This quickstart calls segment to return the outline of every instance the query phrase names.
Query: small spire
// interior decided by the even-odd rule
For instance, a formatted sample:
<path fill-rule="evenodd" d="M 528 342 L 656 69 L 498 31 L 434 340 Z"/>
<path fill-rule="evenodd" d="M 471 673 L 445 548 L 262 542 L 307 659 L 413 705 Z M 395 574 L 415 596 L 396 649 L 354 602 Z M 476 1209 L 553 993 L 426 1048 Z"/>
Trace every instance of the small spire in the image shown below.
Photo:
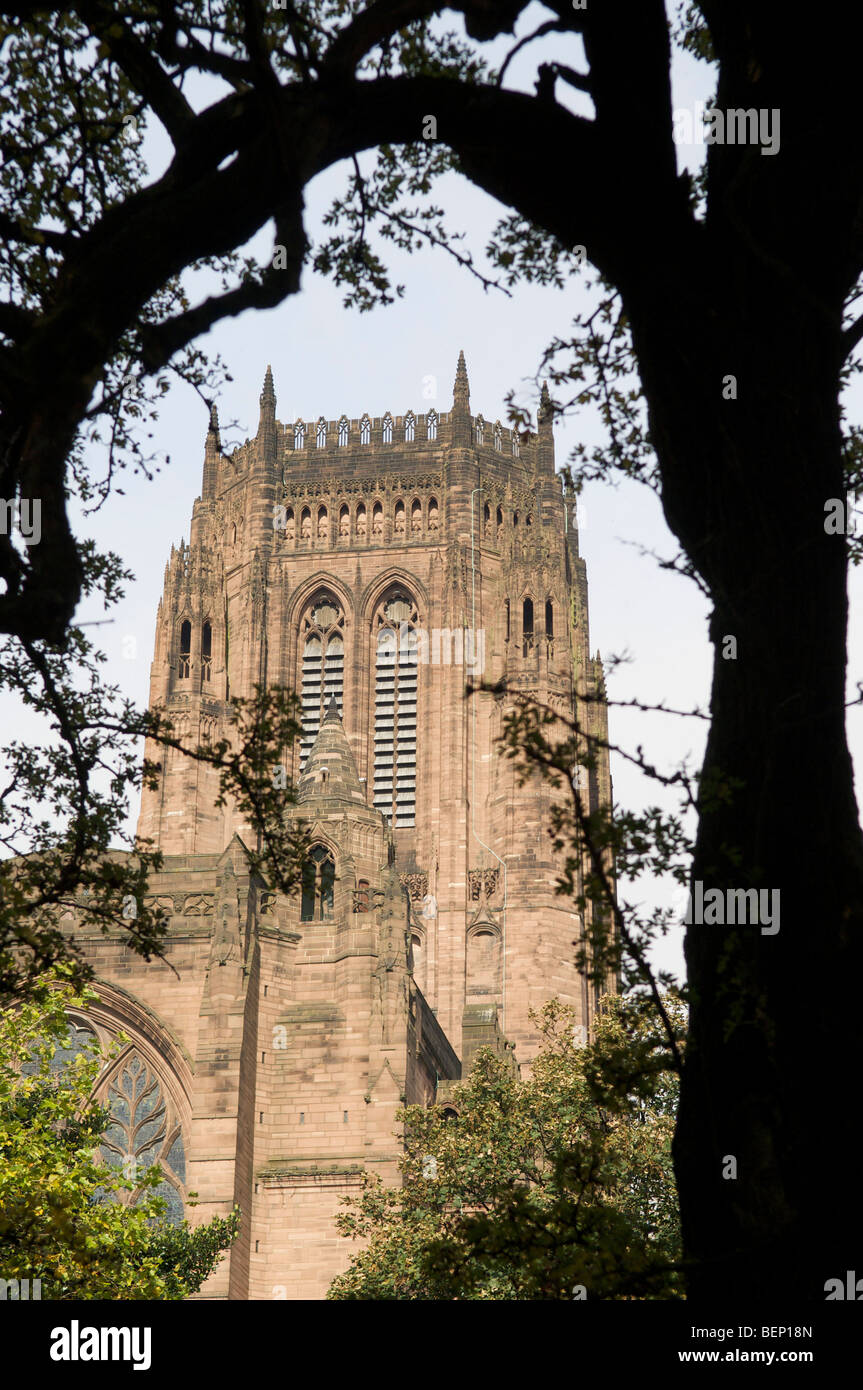
<path fill-rule="evenodd" d="M 263 415 L 265 411 L 274 417 L 276 405 L 276 399 L 271 365 L 267 365 L 263 387 L 260 398 L 261 415 Z"/>
<path fill-rule="evenodd" d="M 537 414 L 537 423 L 539 427 L 550 425 L 553 421 L 553 410 L 551 397 L 549 392 L 547 380 L 544 379 L 540 394 L 539 407 Z"/>
<path fill-rule="evenodd" d="M 329 722 L 341 722 L 338 706 L 336 700 L 335 695 L 331 695 L 324 717 L 324 723 Z"/>
<path fill-rule="evenodd" d="M 210 410 L 210 415 L 208 429 L 208 443 L 212 439 L 217 448 L 220 447 L 220 437 L 219 420 L 217 406 L 213 403 Z"/>
<path fill-rule="evenodd" d="M 464 351 L 460 350 L 458 361 L 453 394 L 454 408 L 461 408 L 469 411 L 470 405 L 470 391 Z"/>

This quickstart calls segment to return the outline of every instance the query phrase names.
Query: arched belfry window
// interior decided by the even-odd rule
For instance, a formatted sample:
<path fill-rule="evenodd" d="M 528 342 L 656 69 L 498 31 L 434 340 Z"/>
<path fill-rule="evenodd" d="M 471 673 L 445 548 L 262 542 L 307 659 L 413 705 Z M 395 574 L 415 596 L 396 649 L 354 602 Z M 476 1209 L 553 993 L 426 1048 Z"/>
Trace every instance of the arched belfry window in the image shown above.
<path fill-rule="evenodd" d="M 534 634 L 534 608 L 532 599 L 528 597 L 523 600 L 522 628 L 523 646 L 523 654 L 527 655 L 528 649 L 532 646 Z"/>
<path fill-rule="evenodd" d="M 400 589 L 392 591 L 378 606 L 373 623 L 375 671 L 374 762 L 373 805 L 388 817 L 395 829 L 415 825 L 416 800 L 418 646 L 416 605 L 408 593 Z"/>
<path fill-rule="evenodd" d="M 320 728 L 321 719 L 330 699 L 334 695 L 340 714 L 343 706 L 344 678 L 344 615 L 338 602 L 328 594 L 322 594 L 307 609 L 301 624 L 301 692 L 303 732 L 300 745 L 301 769 L 304 765 Z"/>
<path fill-rule="evenodd" d="M 202 630 L 202 645 L 201 649 L 202 669 L 202 681 L 207 682 L 211 681 L 212 665 L 212 627 L 210 622 L 206 621 L 203 625 Z"/>
<path fill-rule="evenodd" d="M 180 631 L 178 673 L 179 679 L 186 679 L 190 676 L 191 656 L 191 621 L 185 620 L 181 625 Z"/>
<path fill-rule="evenodd" d="M 302 877 L 301 921 L 306 922 L 331 920 L 333 915 L 335 864 L 331 853 L 324 845 L 314 845 L 310 851 L 303 866 Z"/>
<path fill-rule="evenodd" d="M 547 599 L 545 605 L 545 635 L 547 639 L 553 639 L 554 635 L 553 604 L 551 599 Z"/>

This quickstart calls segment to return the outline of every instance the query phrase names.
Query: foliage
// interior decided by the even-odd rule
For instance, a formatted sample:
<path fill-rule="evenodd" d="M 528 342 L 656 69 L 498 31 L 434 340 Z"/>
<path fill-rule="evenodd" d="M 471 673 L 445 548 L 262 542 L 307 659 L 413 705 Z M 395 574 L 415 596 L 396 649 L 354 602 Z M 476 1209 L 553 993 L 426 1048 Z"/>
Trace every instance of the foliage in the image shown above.
<path fill-rule="evenodd" d="M 527 1080 L 518 1079 L 507 1061 L 483 1048 L 467 1080 L 456 1086 L 446 1108 L 410 1106 L 400 1113 L 406 1127 L 401 1188 L 388 1189 L 368 1175 L 360 1198 L 349 1198 L 336 1222 L 344 1236 L 369 1242 L 330 1288 L 329 1299 L 556 1299 L 586 1296 L 590 1298 L 665 1298 L 679 1296 L 679 1228 L 670 1152 L 678 1086 L 666 1043 L 642 1004 L 606 997 L 590 1044 L 581 1046 L 573 1009 L 552 1000 L 536 1018 L 543 1041 Z M 665 1001 L 680 1040 L 684 1014 L 678 1001 Z"/>
<path fill-rule="evenodd" d="M 162 855 L 154 845 L 132 838 L 126 827 L 129 796 L 141 783 L 157 786 L 156 748 L 173 746 L 219 770 L 220 805 L 229 800 L 255 823 L 262 842 L 248 846 L 253 863 L 282 891 L 289 891 L 298 879 L 305 841 L 303 829 L 283 814 L 295 798 L 292 786 L 274 782 L 273 771 L 299 733 L 296 695 L 282 688 L 258 689 L 250 700 L 233 699 L 226 710 L 229 736 L 211 745 L 183 745 L 166 716 L 138 712 L 103 675 L 105 658 L 78 626 L 71 628 L 62 648 L 30 638 L 7 638 L 0 653 L 0 692 L 15 698 L 33 720 L 38 736 L 9 741 L 3 751 L 4 777 L 0 795 L 0 844 L 7 857 L 0 861 L 0 996 L 38 993 L 45 970 L 58 961 L 68 962 L 77 986 L 92 976 L 76 937 L 83 932 L 122 930 L 130 947 L 147 960 L 161 953 L 167 925 L 163 912 L 146 904 L 148 875 L 161 867 Z M 88 590 L 101 594 L 106 610 L 122 596 L 122 584 L 130 578 L 115 556 L 97 557 L 89 547 L 84 553 Z M 149 756 L 141 766 L 139 744 L 146 737 Z M 77 927 L 74 935 L 63 921 L 65 913 Z"/>
<path fill-rule="evenodd" d="M 41 1004 L 31 1000 L 0 1012 L 0 1278 L 40 1280 L 43 1300 L 147 1299 L 178 1300 L 197 1292 L 237 1235 L 239 1212 L 198 1227 L 169 1225 L 163 1218 L 165 1203 L 154 1192 L 162 1177 L 156 1164 L 131 1178 L 100 1160 L 97 1146 L 108 1121 L 108 1110 L 92 1101 L 92 1090 L 107 1060 L 94 1045 L 52 1070 L 51 1062 L 67 1036 L 66 1008 L 84 1008 L 93 994 L 80 994 L 63 982 L 62 968 L 45 985 Z M 141 1194 L 132 1206 L 126 1203 L 133 1190 Z"/>

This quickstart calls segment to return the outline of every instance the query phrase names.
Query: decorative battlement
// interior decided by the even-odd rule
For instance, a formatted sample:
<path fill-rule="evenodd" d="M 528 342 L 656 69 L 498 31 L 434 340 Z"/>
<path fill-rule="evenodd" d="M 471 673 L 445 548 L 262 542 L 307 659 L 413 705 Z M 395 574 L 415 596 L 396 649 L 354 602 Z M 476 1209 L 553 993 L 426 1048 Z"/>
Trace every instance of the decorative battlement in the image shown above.
<path fill-rule="evenodd" d="M 460 353 L 454 386 L 452 407 L 448 412 L 429 411 L 374 415 L 307 418 L 300 416 L 291 423 L 278 422 L 272 372 L 268 366 L 260 402 L 258 434 L 228 452 L 222 450 L 217 413 L 213 407 L 207 436 L 202 497 L 206 502 L 224 494 L 252 470 L 262 471 L 272 479 L 280 469 L 286 491 L 296 491 L 304 471 L 314 468 L 317 486 L 338 474 L 352 492 L 349 480 L 364 476 L 364 492 L 381 488 L 370 475 L 373 469 L 379 476 L 397 469 L 421 471 L 444 464 L 449 450 L 466 449 L 479 454 L 486 462 L 519 460 L 530 471 L 541 467 L 554 471 L 550 403 L 545 386 L 541 398 L 536 431 L 515 429 L 470 412 L 470 394 L 464 355 Z M 413 478 L 402 485 L 413 489 L 419 482 Z"/>
<path fill-rule="evenodd" d="M 298 419 L 288 425 L 276 422 L 283 439 L 283 451 L 286 456 L 297 454 L 314 455 L 320 452 L 361 451 L 393 448 L 421 451 L 431 443 L 436 447 L 449 445 L 452 438 L 452 413 L 439 414 L 436 410 L 417 414 L 410 410 L 404 415 L 394 415 L 389 411 L 380 416 L 364 416 L 349 419 L 344 415 L 336 419 Z M 503 426 L 499 419 L 490 423 L 481 415 L 468 416 L 472 446 L 519 457 L 522 450 L 536 444 L 537 434 L 527 431 L 519 431 Z"/>

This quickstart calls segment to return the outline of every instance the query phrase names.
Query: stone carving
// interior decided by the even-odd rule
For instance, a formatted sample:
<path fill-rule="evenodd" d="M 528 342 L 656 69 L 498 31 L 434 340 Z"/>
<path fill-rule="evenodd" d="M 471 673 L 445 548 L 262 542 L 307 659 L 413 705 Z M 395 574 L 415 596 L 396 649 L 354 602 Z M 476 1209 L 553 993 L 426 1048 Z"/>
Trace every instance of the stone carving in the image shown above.
<path fill-rule="evenodd" d="M 208 916 L 213 914 L 214 906 L 214 894 L 192 894 L 185 896 L 182 911 L 184 916 Z"/>
<path fill-rule="evenodd" d="M 423 872 L 416 873 L 407 873 L 400 875 L 400 883 L 407 889 L 412 903 L 422 900 L 428 894 L 428 874 Z"/>
<path fill-rule="evenodd" d="M 471 901 L 480 901 L 481 897 L 490 898 L 496 894 L 498 888 L 499 874 L 499 869 L 494 868 L 490 869 L 474 869 L 469 871 L 469 894 Z"/>

